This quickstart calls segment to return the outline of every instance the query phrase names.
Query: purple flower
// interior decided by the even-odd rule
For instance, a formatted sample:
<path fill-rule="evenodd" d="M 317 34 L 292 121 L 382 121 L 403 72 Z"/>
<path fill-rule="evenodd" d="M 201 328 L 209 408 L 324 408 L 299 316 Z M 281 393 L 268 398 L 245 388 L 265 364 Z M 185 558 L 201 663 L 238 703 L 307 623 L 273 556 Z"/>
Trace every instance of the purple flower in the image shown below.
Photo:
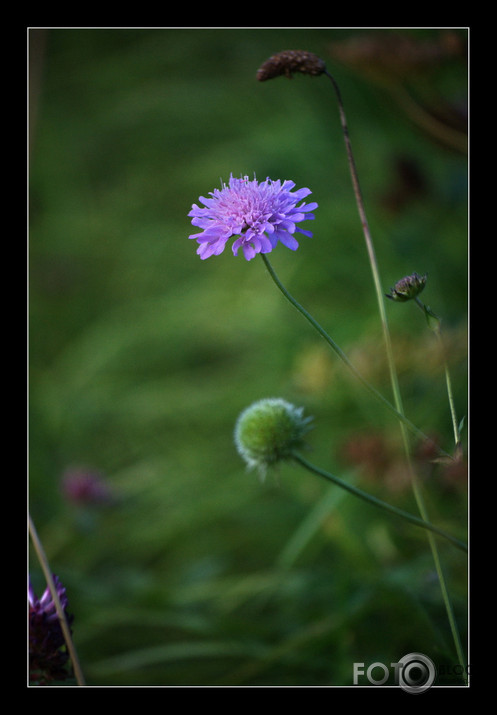
<path fill-rule="evenodd" d="M 260 183 L 255 179 L 250 181 L 247 176 L 238 179 L 230 176 L 229 185 L 223 184 L 221 190 L 216 189 L 210 193 L 211 198 L 200 197 L 199 201 L 206 207 L 202 208 L 194 204 L 188 216 L 192 217 L 192 225 L 202 228 L 202 232 L 190 235 L 189 239 L 195 239 L 199 245 L 197 252 L 202 259 L 222 253 L 226 243 L 232 236 L 239 236 L 234 242 L 232 248 L 234 255 L 241 248 L 246 259 L 250 260 L 258 253 L 270 253 L 279 241 L 292 250 L 296 250 L 299 245 L 294 234 L 299 233 L 311 237 L 312 233 L 296 226 L 302 221 L 314 219 L 312 212 L 318 205 L 314 203 L 296 205 L 312 192 L 306 187 L 293 192 L 294 182 L 267 179 Z"/>
<path fill-rule="evenodd" d="M 43 685 L 55 680 L 64 680 L 71 675 L 66 668 L 69 658 L 65 645 L 65 641 L 54 602 L 48 586 L 40 599 L 36 596 L 30 582 L 28 589 L 29 621 L 29 643 L 30 677 L 31 681 Z M 58 596 L 69 623 L 73 620 L 71 616 L 67 614 L 67 603 L 66 590 L 58 578 L 54 575 L 54 582 Z"/>
<path fill-rule="evenodd" d="M 106 505 L 113 503 L 113 495 L 108 485 L 99 473 L 82 468 L 71 468 L 64 473 L 61 485 L 62 492 L 67 500 L 79 505 Z"/>

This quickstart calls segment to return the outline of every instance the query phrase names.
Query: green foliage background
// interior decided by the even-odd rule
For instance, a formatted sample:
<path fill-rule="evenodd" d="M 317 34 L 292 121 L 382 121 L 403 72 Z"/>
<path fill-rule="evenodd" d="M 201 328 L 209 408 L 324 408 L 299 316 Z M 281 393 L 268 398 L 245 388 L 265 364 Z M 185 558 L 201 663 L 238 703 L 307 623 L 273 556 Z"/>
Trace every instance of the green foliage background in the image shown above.
<path fill-rule="evenodd" d="M 445 37 L 442 30 L 250 29 L 94 29 L 30 30 L 30 433 L 30 508 L 52 566 L 67 587 L 76 643 L 88 685 L 260 686 L 351 685 L 353 662 L 393 662 L 411 651 L 426 653 L 442 666 L 457 662 L 424 531 L 399 523 L 288 464 L 263 484 L 241 464 L 231 438 L 238 413 L 257 398 L 279 396 L 303 406 L 316 420 L 309 437 L 311 461 L 412 512 L 417 508 L 404 481 L 398 424 L 357 385 L 318 336 L 276 290 L 258 257 L 250 262 L 226 252 L 203 262 L 196 255 L 188 213 L 192 205 L 232 174 L 288 179 L 311 189 L 319 207 L 308 238 L 295 254 L 280 246 L 270 258 L 284 284 L 323 325 L 371 382 L 390 398 L 390 388 L 372 278 L 351 185 L 335 97 L 328 79 L 299 76 L 257 83 L 256 70 L 271 54 L 286 49 L 308 49 L 324 59 L 340 86 L 385 290 L 412 271 L 429 274 L 423 299 L 442 317 L 459 419 L 467 413 L 467 156 L 451 143 L 447 106 L 464 106 L 467 96 L 467 62 L 464 52 L 402 73 L 390 65 L 381 77 L 335 56 L 335 47 L 355 37 L 362 49 L 375 37 L 408 36 L 424 47 Z M 441 358 L 421 312 L 413 304 L 387 306 L 407 415 L 451 452 L 453 443 Z M 442 466 L 422 462 L 422 473 L 430 516 L 434 522 L 465 539 L 466 482 L 449 480 Z M 101 473 L 116 494 L 112 507 L 84 507 L 67 503 L 59 489 L 63 473 L 74 465 Z M 463 555 L 440 541 L 440 550 L 463 639 L 466 633 L 466 570 Z M 371 477 L 371 452 L 350 461 L 350 445 L 360 450 L 364 435 L 378 437 L 389 456 Z M 422 126 L 404 100 L 405 89 L 447 129 L 439 138 Z M 36 559 L 31 556 L 30 573 L 38 592 L 45 587 Z M 399 161 L 415 168 L 414 184 L 398 173 Z M 454 32 L 464 43 L 466 30 Z"/>

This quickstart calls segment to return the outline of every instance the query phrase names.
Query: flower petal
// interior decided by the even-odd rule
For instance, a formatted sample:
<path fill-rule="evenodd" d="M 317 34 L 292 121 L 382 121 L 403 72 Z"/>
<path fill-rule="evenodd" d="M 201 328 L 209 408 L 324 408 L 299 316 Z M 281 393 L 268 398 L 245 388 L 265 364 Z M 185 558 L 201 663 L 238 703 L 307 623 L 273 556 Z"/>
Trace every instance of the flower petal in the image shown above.
<path fill-rule="evenodd" d="M 288 248 L 292 250 L 296 250 L 299 246 L 299 244 L 292 234 L 285 231 L 280 231 L 282 232 L 277 232 L 277 238 Z"/>

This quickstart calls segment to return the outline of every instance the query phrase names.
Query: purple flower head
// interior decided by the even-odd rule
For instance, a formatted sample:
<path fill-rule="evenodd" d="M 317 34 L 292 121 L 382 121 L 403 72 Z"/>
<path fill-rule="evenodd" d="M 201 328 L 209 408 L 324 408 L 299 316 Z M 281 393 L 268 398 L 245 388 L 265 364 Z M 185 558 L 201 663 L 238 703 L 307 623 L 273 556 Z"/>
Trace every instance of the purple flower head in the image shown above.
<path fill-rule="evenodd" d="M 67 500 L 80 506 L 87 505 L 106 505 L 113 503 L 113 495 L 110 488 L 103 478 L 99 473 L 82 468 L 71 468 L 64 473 L 61 484 L 62 493 Z"/>
<path fill-rule="evenodd" d="M 190 235 L 189 239 L 195 239 L 199 245 L 197 252 L 201 259 L 222 253 L 227 241 L 234 236 L 238 236 L 231 247 L 235 256 L 241 248 L 246 259 L 250 260 L 258 253 L 270 253 L 279 241 L 292 250 L 296 250 L 299 245 L 294 234 L 299 233 L 311 237 L 312 233 L 297 226 L 301 221 L 314 219 L 313 211 L 318 205 L 314 203 L 296 205 L 312 192 L 306 187 L 293 192 L 294 182 L 267 179 L 259 183 L 255 177 L 251 182 L 247 176 L 238 179 L 230 176 L 229 185 L 223 184 L 221 190 L 216 189 L 210 193 L 211 198 L 200 197 L 199 201 L 206 207 L 202 208 L 194 204 L 188 216 L 192 217 L 192 225 L 201 228 L 203 232 Z"/>
<path fill-rule="evenodd" d="M 28 587 L 30 680 L 44 685 L 53 680 L 64 680 L 70 675 L 66 668 L 69 658 L 65 645 L 65 641 L 54 602 L 47 586 L 41 598 L 37 597 L 30 583 Z M 67 602 L 66 590 L 58 578 L 54 575 L 54 582 L 58 596 L 69 623 L 73 620 L 71 616 L 67 614 Z"/>
<path fill-rule="evenodd" d="M 58 618 L 55 605 L 48 585 L 40 598 L 37 597 L 30 582 L 28 589 L 28 599 L 30 611 L 40 616 L 44 617 L 51 622 Z M 67 602 L 66 590 L 57 576 L 53 575 L 54 584 L 61 604 L 64 610 L 66 609 L 68 601 Z"/>

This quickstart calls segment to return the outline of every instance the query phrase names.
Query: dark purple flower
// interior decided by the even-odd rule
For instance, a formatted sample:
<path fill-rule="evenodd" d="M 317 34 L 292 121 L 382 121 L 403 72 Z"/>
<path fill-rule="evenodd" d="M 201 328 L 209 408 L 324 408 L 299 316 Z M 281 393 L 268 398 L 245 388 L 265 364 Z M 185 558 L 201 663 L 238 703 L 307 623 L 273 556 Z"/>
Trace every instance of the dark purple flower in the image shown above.
<path fill-rule="evenodd" d="M 29 621 L 29 642 L 30 680 L 35 683 L 43 685 L 55 680 L 64 680 L 71 676 L 67 666 L 69 658 L 66 648 L 65 640 L 52 596 L 48 587 L 47 587 L 40 599 L 36 596 L 30 582 L 28 589 Z M 59 579 L 54 574 L 53 578 L 57 593 L 68 622 L 72 623 L 73 617 L 66 612 L 68 603 L 65 589 Z"/>
<path fill-rule="evenodd" d="M 200 197 L 199 201 L 206 207 L 202 208 L 194 204 L 188 216 L 192 217 L 192 225 L 202 228 L 202 232 L 190 235 L 189 239 L 194 239 L 200 244 L 197 252 L 202 259 L 222 253 L 227 242 L 231 237 L 238 236 L 232 247 L 234 255 L 241 248 L 246 259 L 250 260 L 258 253 L 270 253 L 279 241 L 292 250 L 296 250 L 299 245 L 294 234 L 299 232 L 311 238 L 312 234 L 296 225 L 302 221 L 314 219 L 312 212 L 317 207 L 317 203 L 296 205 L 312 192 L 306 187 L 293 192 L 294 182 L 267 179 L 260 183 L 255 179 L 249 180 L 247 176 L 238 179 L 231 176 L 228 185 L 223 183 L 221 190 L 217 189 L 210 193 L 211 198 Z"/>

